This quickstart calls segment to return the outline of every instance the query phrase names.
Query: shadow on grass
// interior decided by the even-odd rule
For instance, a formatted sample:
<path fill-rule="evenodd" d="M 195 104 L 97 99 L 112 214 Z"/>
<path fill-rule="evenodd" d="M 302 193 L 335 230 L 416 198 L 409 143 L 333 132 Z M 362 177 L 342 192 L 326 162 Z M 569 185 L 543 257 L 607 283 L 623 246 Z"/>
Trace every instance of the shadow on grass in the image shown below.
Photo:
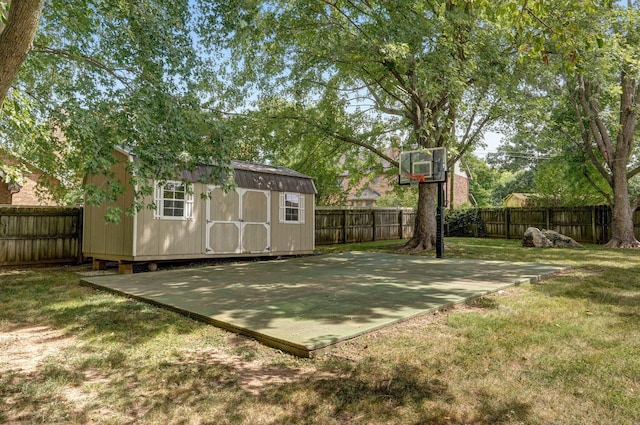
<path fill-rule="evenodd" d="M 640 303 L 640 267 L 630 267 L 625 263 L 620 267 L 611 266 L 605 267 L 596 267 L 588 266 L 574 269 L 572 272 L 540 285 L 533 285 L 531 290 L 549 297 L 556 297 L 585 302 L 580 308 L 584 309 L 583 314 L 590 316 L 610 315 L 616 319 L 606 325 L 617 331 L 624 329 L 635 331 L 640 320 L 640 311 L 638 307 Z"/>
<path fill-rule="evenodd" d="M 607 305 L 625 307 L 637 307 L 640 303 L 640 267 L 616 267 L 612 266 L 601 268 L 587 266 L 575 269 L 571 272 L 555 279 L 551 284 L 534 285 L 532 290 L 550 296 L 556 296 L 588 300 L 593 303 Z"/>
<path fill-rule="evenodd" d="M 68 332 L 90 339 L 97 339 L 105 343 L 121 343 L 129 345 L 140 344 L 168 331 L 176 333 L 187 333 L 193 330 L 193 324 L 183 320 L 177 320 L 178 316 L 173 313 L 139 302 L 104 294 L 97 294 L 81 303 L 60 303 L 51 305 L 43 310 L 55 326 L 64 328 Z"/>
<path fill-rule="evenodd" d="M 500 400 L 496 400 L 492 394 L 481 393 L 479 397 L 481 404 L 478 414 L 479 419 L 481 419 L 481 423 L 494 424 L 521 423 L 527 423 L 531 415 L 531 405 L 515 400 L 505 402 Z"/>
<path fill-rule="evenodd" d="M 448 384 L 436 378 L 423 379 L 421 371 L 418 367 L 405 364 L 396 364 L 389 371 L 371 370 L 354 371 L 350 377 L 340 377 L 283 385 L 261 396 L 269 404 L 282 404 L 293 399 L 300 399 L 294 394 L 307 394 L 307 399 L 293 405 L 289 411 L 277 420 L 279 424 L 333 423 L 370 423 L 380 423 L 397 422 L 398 416 L 396 409 L 403 407 L 412 410 L 419 410 L 423 402 L 430 400 L 438 400 L 445 403 L 453 401 L 454 397 L 449 390 Z M 441 422 L 434 421 L 432 416 L 428 423 L 446 423 L 443 417 Z"/>
<path fill-rule="evenodd" d="M 76 273 L 55 271 L 48 273 L 37 270 L 8 275 L 0 275 L 0 320 L 6 321 L 5 329 L 9 330 L 32 326 L 36 324 L 62 329 L 67 334 L 82 338 L 94 338 L 104 342 L 132 344 L 140 344 L 168 331 L 183 333 L 191 332 L 194 326 L 202 326 L 195 322 L 179 320 L 177 314 L 153 307 L 149 305 L 80 286 Z"/>
<path fill-rule="evenodd" d="M 424 377 L 423 371 L 418 367 L 405 364 L 395 364 L 390 371 L 370 370 L 355 371 L 348 377 L 326 379 L 281 386 L 260 397 L 269 404 L 289 404 L 291 409 L 276 421 L 281 424 L 344 423 L 395 423 L 443 425 L 470 423 L 489 424 L 514 423 L 514 418 L 521 423 L 527 423 L 532 410 L 530 405 L 516 400 L 502 401 L 488 396 L 482 399 L 475 408 L 463 413 L 456 412 L 452 407 L 456 405 L 456 399 L 451 390 L 448 383 L 434 377 Z M 298 394 L 306 394 L 306 399 L 302 399 Z M 291 400 L 299 400 L 292 404 Z"/>

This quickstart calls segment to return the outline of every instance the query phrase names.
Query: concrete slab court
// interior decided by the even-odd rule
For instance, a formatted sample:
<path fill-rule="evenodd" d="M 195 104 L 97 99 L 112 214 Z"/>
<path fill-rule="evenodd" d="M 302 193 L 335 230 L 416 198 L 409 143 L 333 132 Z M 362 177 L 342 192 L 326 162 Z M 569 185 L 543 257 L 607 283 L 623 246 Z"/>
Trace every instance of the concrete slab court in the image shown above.
<path fill-rule="evenodd" d="M 339 342 L 444 306 L 463 302 L 514 285 L 533 282 L 564 269 L 564 266 L 527 263 L 517 263 L 446 258 L 438 259 L 404 255 L 363 252 L 352 252 L 261 262 L 247 262 L 207 267 L 125 275 L 83 277 L 82 283 L 165 307 L 228 330 L 253 337 L 266 344 L 301 357 L 308 357 Z"/>

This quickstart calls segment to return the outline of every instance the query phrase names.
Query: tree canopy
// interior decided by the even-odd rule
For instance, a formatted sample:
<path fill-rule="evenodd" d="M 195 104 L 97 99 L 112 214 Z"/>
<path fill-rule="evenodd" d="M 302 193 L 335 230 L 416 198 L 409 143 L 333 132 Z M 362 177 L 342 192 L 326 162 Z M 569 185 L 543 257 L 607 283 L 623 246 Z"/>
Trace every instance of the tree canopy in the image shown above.
<path fill-rule="evenodd" d="M 538 69 L 543 65 L 538 84 L 532 86 L 544 100 L 547 108 L 553 115 L 548 118 L 556 132 L 555 139 L 565 142 L 563 157 L 580 157 L 584 164 L 581 168 L 585 178 L 611 204 L 613 211 L 612 238 L 608 246 L 640 247 L 634 235 L 632 216 L 640 201 L 632 189 L 640 171 L 640 153 L 638 143 L 638 123 L 640 108 L 640 52 L 637 47 L 640 40 L 640 6 L 637 2 L 589 1 L 566 1 L 547 3 L 538 2 L 523 6 L 522 25 L 516 27 L 522 39 L 520 50 L 524 60 L 532 59 Z"/>
<path fill-rule="evenodd" d="M 52 0 L 45 3 L 33 45 L 9 92 L 3 110 L 0 130 L 4 147 L 36 166 L 68 183 L 80 180 L 85 173 L 108 173 L 113 160 L 111 153 L 115 146 L 126 148 L 138 159 L 129 165 L 139 182 L 140 196 L 150 191 L 146 178 L 173 179 L 177 168 L 188 169 L 199 163 L 218 162 L 222 167 L 229 162 L 229 148 L 224 137 L 224 129 L 217 117 L 202 108 L 204 100 L 215 103 L 216 77 L 206 52 L 199 51 L 194 34 L 193 12 L 187 0 L 172 2 L 145 0 L 134 2 L 89 2 L 78 0 Z M 98 203 L 116 196 L 123 184 L 112 179 L 108 187 L 87 187 L 87 202 Z M 114 219 L 121 211 L 113 211 Z"/>
<path fill-rule="evenodd" d="M 384 2 L 355 1 L 351 2 L 278 0 L 262 2 L 238 2 L 237 1 L 202 2 L 201 36 L 206 43 L 229 52 L 225 67 L 235 95 L 246 98 L 248 93 L 254 93 L 256 104 L 244 106 L 248 109 L 284 103 L 292 106 L 272 116 L 282 124 L 296 120 L 304 123 L 309 129 L 339 141 L 369 150 L 392 164 L 397 162 L 385 150 L 393 138 L 400 138 L 405 148 L 448 147 L 450 165 L 479 140 L 487 125 L 497 118 L 502 98 L 517 66 L 508 59 L 516 51 L 501 35 L 505 32 L 486 12 L 492 8 L 486 1 Z M 420 186 L 416 235 L 409 248 L 427 248 L 432 245 L 435 231 L 434 211 L 435 187 Z"/>
<path fill-rule="evenodd" d="M 138 160 L 130 164 L 141 196 L 149 193 L 148 179 L 174 178 L 176 168 L 189 169 L 200 163 L 218 163 L 222 174 L 231 155 L 247 159 L 279 160 L 324 181 L 326 200 L 339 193 L 334 174 L 340 166 L 361 174 L 372 168 L 371 154 L 396 165 L 390 146 L 399 149 L 447 147 L 450 165 L 481 141 L 484 130 L 497 123 L 518 122 L 515 142 L 551 162 L 536 164 L 538 186 L 550 192 L 574 193 L 586 181 L 614 207 L 613 246 L 640 246 L 633 236 L 631 214 L 640 202 L 634 189 L 640 176 L 640 159 L 637 128 L 640 92 L 640 5 L 629 0 L 625 3 L 608 0 L 563 0 L 555 2 L 464 0 L 407 1 L 267 0 L 263 1 L 143 0 L 137 2 L 62 0 L 1 1 L 3 21 L 0 27 L 0 126 L 1 146 L 69 184 L 87 173 L 108 173 L 115 145 L 129 149 Z M 435 187 L 420 185 L 414 238 L 407 249 L 430 248 L 435 238 Z M 86 187 L 87 202 L 97 203 L 114 198 L 123 188 L 114 178 L 106 188 Z M 560 170 L 568 177 L 561 188 L 550 176 Z"/>

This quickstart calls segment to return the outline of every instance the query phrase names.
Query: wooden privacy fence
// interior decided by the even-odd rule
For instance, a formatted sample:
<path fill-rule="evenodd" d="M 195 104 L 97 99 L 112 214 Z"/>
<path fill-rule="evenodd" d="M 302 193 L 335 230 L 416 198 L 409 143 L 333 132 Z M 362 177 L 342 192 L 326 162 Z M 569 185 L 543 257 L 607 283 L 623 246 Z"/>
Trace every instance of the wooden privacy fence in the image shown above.
<path fill-rule="evenodd" d="M 484 208 L 468 210 L 469 214 L 477 214 L 477 220 L 467 220 L 469 228 L 462 234 L 494 238 L 521 239 L 527 227 L 535 227 L 552 230 L 568 236 L 579 242 L 603 244 L 611 238 L 611 210 L 609 206 L 584 206 L 586 207 Z M 316 207 L 315 235 L 317 245 L 333 244 L 407 238 L 412 237 L 415 212 L 410 208 L 360 208 L 338 207 Z M 635 237 L 640 239 L 640 208 L 634 212 Z"/>
<path fill-rule="evenodd" d="M 607 206 L 585 206 L 587 207 L 525 208 L 483 208 L 475 210 L 478 214 L 479 222 L 485 229 L 478 229 L 476 224 L 473 229 L 469 229 L 469 233 L 477 236 L 483 233 L 487 237 L 514 239 L 522 238 L 527 227 L 537 227 L 543 229 L 553 230 L 570 237 L 579 242 L 590 243 L 606 243 L 611 237 L 611 209 Z M 640 238 L 640 208 L 634 214 L 635 235 Z"/>
<path fill-rule="evenodd" d="M 315 244 L 320 245 L 407 238 L 412 236 L 415 213 L 412 208 L 383 208 L 379 207 L 373 208 L 343 207 L 316 207 L 315 214 Z"/>
<path fill-rule="evenodd" d="M 82 257 L 82 208 L 56 207 L 32 207 L 0 206 L 0 265 L 16 265 L 65 262 L 80 262 Z"/>
<path fill-rule="evenodd" d="M 0 266 L 60 262 L 73 263 L 82 261 L 82 208 L 56 207 L 30 207 L 0 206 Z M 528 226 L 554 230 L 571 237 L 577 241 L 589 243 L 606 243 L 610 237 L 611 211 L 608 206 L 587 207 L 533 208 L 488 208 L 469 210 L 478 216 L 466 234 L 496 238 L 521 239 Z M 317 245 L 409 238 L 413 235 L 415 212 L 410 208 L 315 207 L 315 237 Z M 634 212 L 635 236 L 640 239 L 640 208 Z"/>

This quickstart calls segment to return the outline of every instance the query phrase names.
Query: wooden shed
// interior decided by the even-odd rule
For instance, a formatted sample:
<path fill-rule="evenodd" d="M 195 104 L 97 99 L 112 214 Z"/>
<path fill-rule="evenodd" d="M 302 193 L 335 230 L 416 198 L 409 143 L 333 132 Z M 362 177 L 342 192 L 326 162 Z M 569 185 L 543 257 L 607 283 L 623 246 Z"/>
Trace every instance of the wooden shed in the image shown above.
<path fill-rule="evenodd" d="M 83 255 L 93 258 L 94 269 L 104 268 L 107 261 L 119 261 L 119 273 L 130 273 L 134 262 L 153 262 L 165 260 L 199 259 L 218 257 L 248 257 L 311 254 L 314 249 L 314 210 L 316 189 L 311 178 L 288 168 L 238 161 L 232 161 L 236 188 L 226 193 L 215 183 L 199 183 L 200 177 L 211 174 L 211 166 L 200 166 L 193 172 L 182 172 L 174 181 L 154 182 L 154 199 L 146 199 L 145 204 L 155 203 L 156 210 L 146 208 L 133 215 L 125 215 L 119 224 L 105 223 L 106 204 L 96 207 L 86 205 L 84 212 Z M 134 202 L 134 187 L 130 184 L 126 164 L 135 158 L 118 149 L 114 154 L 119 160 L 112 170 L 121 182 L 126 182 L 126 191 L 115 204 L 124 210 Z M 98 185 L 107 184 L 104 176 L 88 175 L 85 181 Z M 192 182 L 187 188 L 184 181 Z"/>

